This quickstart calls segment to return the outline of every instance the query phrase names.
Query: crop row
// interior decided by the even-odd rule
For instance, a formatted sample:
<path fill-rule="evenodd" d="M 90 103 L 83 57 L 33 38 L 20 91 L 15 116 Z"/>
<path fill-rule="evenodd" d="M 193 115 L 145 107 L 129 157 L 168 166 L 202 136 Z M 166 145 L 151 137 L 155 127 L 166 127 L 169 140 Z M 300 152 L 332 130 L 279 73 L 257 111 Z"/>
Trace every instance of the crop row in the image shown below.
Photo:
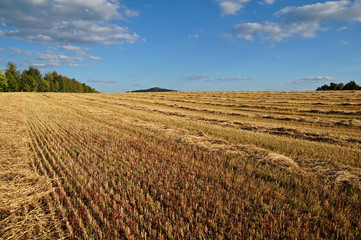
<path fill-rule="evenodd" d="M 201 122 L 202 121 L 217 125 L 255 132 L 259 132 L 276 135 L 286 136 L 299 139 L 303 139 L 311 141 L 326 142 L 334 144 L 345 145 L 349 145 L 351 143 L 361 144 L 361 139 L 349 137 L 343 137 L 333 136 L 329 134 L 324 134 L 304 131 L 293 128 L 260 126 L 253 124 L 248 121 L 233 120 L 221 118 L 216 118 L 218 117 L 213 115 L 209 117 L 203 116 L 205 114 L 192 114 L 182 111 L 174 111 L 161 109 L 154 107 L 148 107 L 144 106 L 146 102 L 141 106 L 132 105 L 129 103 L 114 103 L 112 104 L 103 100 L 99 102 L 104 102 L 110 104 L 132 109 L 137 111 L 158 113 L 167 116 L 175 116 L 189 120 Z M 201 110 L 196 108 L 177 106 L 179 108 L 183 110 L 191 111 L 206 112 L 214 114 L 226 115 L 233 116 L 249 116 L 244 114 L 238 113 L 227 113 L 220 111 L 214 111 L 205 109 Z M 158 103 L 156 104 L 168 107 L 173 107 L 176 105 L 168 104 L 162 104 Z M 264 118 L 270 118 L 270 116 L 264 116 Z M 284 117 L 281 119 L 285 119 Z"/>
<path fill-rule="evenodd" d="M 254 128 L 246 129 L 250 126 L 244 126 L 245 130 L 219 122 L 197 120 L 197 117 L 204 118 L 203 116 L 192 115 L 188 117 L 188 113 L 182 113 L 174 115 L 156 114 L 161 110 L 155 109 L 148 111 L 142 107 L 136 106 L 132 106 L 127 103 L 111 101 L 107 101 L 100 99 L 93 101 L 87 101 L 78 96 L 74 97 L 72 95 L 72 100 L 78 104 L 67 107 L 86 117 L 97 119 L 108 125 L 117 126 L 117 120 L 126 118 L 135 123 L 139 122 L 143 122 L 144 126 L 151 125 L 157 125 L 157 128 L 178 128 L 190 130 L 195 134 L 200 131 L 205 133 L 213 138 L 225 140 L 231 142 L 256 145 L 256 146 L 280 153 L 298 160 L 313 158 L 311 159 L 322 160 L 329 159 L 333 161 L 358 167 L 360 166 L 360 159 L 361 153 L 357 147 L 360 138 L 357 131 L 353 131 L 355 137 L 349 137 L 345 135 L 338 136 L 338 132 L 332 133 L 338 129 L 332 128 L 321 134 L 310 132 L 306 132 L 287 127 L 283 128 L 264 128 L 259 125 L 259 132 Z M 65 106 L 60 100 L 55 103 Z M 240 119 L 235 121 L 243 124 Z M 319 142 L 326 141 L 326 145 Z M 303 139 L 312 140 L 312 141 L 303 141 Z M 272 130 L 275 134 L 269 134 Z M 214 118 L 219 121 L 222 119 Z M 335 145 L 340 144 L 340 146 Z"/>
<path fill-rule="evenodd" d="M 359 212 L 352 209 L 361 209 L 358 189 L 348 192 L 341 187 L 329 185 L 317 178 L 295 175 L 274 166 L 262 163 L 251 151 L 227 152 L 220 149 L 216 151 L 206 151 L 195 144 L 180 142 L 179 138 L 154 129 L 147 129 L 132 123 L 133 119 L 115 112 L 106 115 L 98 108 L 89 103 L 86 108 L 72 103 L 74 96 L 64 96 L 63 100 L 46 99 L 38 96 L 28 103 L 27 110 L 28 125 L 31 133 L 33 150 L 36 155 L 34 164 L 38 172 L 52 179 L 56 191 L 50 196 L 49 207 L 58 213 L 58 217 L 61 221 L 60 229 L 63 233 L 59 235 L 75 238 L 89 238 L 110 239 L 125 238 L 134 239 L 157 238 L 161 239 L 170 238 L 195 239 L 195 238 L 230 239 L 257 237 L 262 238 L 307 238 L 318 237 L 333 238 L 339 236 L 349 238 L 357 237 L 360 231 Z M 88 110 L 94 110 L 90 115 Z"/>

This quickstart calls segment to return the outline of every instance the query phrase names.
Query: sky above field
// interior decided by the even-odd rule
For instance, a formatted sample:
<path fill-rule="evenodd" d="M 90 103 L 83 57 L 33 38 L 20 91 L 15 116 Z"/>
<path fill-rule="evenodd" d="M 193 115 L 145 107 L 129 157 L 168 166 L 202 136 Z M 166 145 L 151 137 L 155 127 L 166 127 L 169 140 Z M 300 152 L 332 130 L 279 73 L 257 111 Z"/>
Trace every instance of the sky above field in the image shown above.
<path fill-rule="evenodd" d="M 8 61 L 14 61 L 20 69 L 26 69 L 31 65 L 38 68 L 44 73 L 54 70 L 61 74 L 85 83 L 102 92 L 118 92 L 155 87 L 161 87 L 189 91 L 206 90 L 312 90 L 324 84 L 354 81 L 361 84 L 361 0 L 348 1 L 268 0 L 122 0 L 0 0 L 0 66 L 3 71 Z"/>

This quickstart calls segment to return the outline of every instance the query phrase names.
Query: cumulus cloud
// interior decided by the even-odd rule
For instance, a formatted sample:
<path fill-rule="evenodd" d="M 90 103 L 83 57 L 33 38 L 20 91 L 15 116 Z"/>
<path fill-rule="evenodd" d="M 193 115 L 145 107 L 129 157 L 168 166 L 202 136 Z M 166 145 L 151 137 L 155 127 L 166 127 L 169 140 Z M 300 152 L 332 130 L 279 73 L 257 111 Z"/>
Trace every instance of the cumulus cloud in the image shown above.
<path fill-rule="evenodd" d="M 117 25 L 113 22 L 124 20 L 129 17 L 134 17 L 139 14 L 123 6 L 117 1 L 99 0 L 94 1 L 84 0 L 2 0 L 0 3 L 0 30 L 3 36 L 5 36 L 38 43 L 57 43 L 71 51 L 71 44 L 116 44 L 124 41 L 132 43 L 140 37 L 135 33 L 131 33 L 127 27 Z"/>
<path fill-rule="evenodd" d="M 339 1 L 328 1 L 323 3 L 319 3 L 307 5 L 299 7 L 286 7 L 275 13 L 276 16 L 280 16 L 284 15 L 287 20 L 306 23 L 315 23 L 326 22 L 331 20 L 346 21 L 356 21 L 361 22 L 361 0 L 356 0 L 352 2 L 348 0 L 341 0 Z"/>
<path fill-rule="evenodd" d="M 77 46 L 67 45 L 63 45 L 58 47 L 64 50 L 75 51 L 80 51 L 81 49 L 81 48 Z"/>
<path fill-rule="evenodd" d="M 43 68 L 56 67 L 60 65 L 60 64 L 53 62 L 54 63 L 49 63 L 33 62 L 29 62 L 31 63 L 30 65 L 37 68 Z"/>
<path fill-rule="evenodd" d="M 249 0 L 217 0 L 218 3 L 221 11 L 221 15 L 223 16 L 228 15 L 234 15 L 243 7 L 245 3 L 251 1 Z"/>
<path fill-rule="evenodd" d="M 299 36 L 307 38 L 314 37 L 316 32 L 319 28 L 319 24 L 310 24 L 298 23 L 284 24 L 276 22 L 266 22 L 263 24 L 259 23 L 255 23 L 249 22 L 235 25 L 233 29 L 233 34 L 227 35 L 224 37 L 238 38 L 242 38 L 246 40 L 252 41 L 257 38 L 257 37 L 263 41 L 275 42 L 279 42 L 283 40 Z"/>
<path fill-rule="evenodd" d="M 348 0 L 343 0 L 339 1 L 330 1 L 297 7 L 289 6 L 277 11 L 274 15 L 279 21 L 275 22 L 267 21 L 263 23 L 253 22 L 248 22 L 235 25 L 231 33 L 223 34 L 219 36 L 229 38 L 240 38 L 251 41 L 258 39 L 262 41 L 277 42 L 297 37 L 301 37 L 308 38 L 316 36 L 317 31 L 326 30 L 328 29 L 322 26 L 332 21 L 350 22 L 353 21 L 361 22 L 361 0 L 350 1 Z M 344 27 L 340 30 L 346 29 Z"/>
<path fill-rule="evenodd" d="M 250 0 L 216 0 L 220 8 L 221 12 L 221 16 L 232 15 L 236 15 L 244 6 L 247 2 L 252 1 Z M 264 3 L 271 5 L 272 4 L 276 1 L 274 0 L 264 0 Z M 259 2 L 262 4 L 263 4 L 263 2 Z"/>
<path fill-rule="evenodd" d="M 128 17 L 135 17 L 139 16 L 139 13 L 136 11 L 131 10 L 129 9 L 125 9 L 125 16 Z"/>
<path fill-rule="evenodd" d="M 342 81 L 342 79 L 333 77 L 325 76 L 320 76 L 316 77 L 308 77 L 300 79 L 295 80 L 290 82 L 292 84 L 302 84 L 317 83 L 321 83 L 337 81 Z"/>
<path fill-rule="evenodd" d="M 65 63 L 72 64 L 77 61 L 84 61 L 84 58 L 79 56 L 73 56 L 65 55 L 64 53 L 60 52 L 53 52 L 49 50 L 45 52 L 31 51 L 27 52 L 29 53 L 38 60 L 42 60 L 48 62 L 53 62 L 61 64 L 61 63 Z"/>
<path fill-rule="evenodd" d="M 66 65 L 70 67 L 87 67 L 87 64 L 82 64 L 81 62 L 89 60 L 102 60 L 102 58 L 100 57 L 86 55 L 84 52 L 76 52 L 72 51 L 67 53 L 62 51 L 48 49 L 43 51 L 31 51 L 23 50 L 17 47 L 9 48 L 11 54 L 15 55 L 19 55 L 23 56 L 24 60 L 24 65 L 31 65 L 35 67 L 42 68 L 54 67 L 62 65 Z"/>
<path fill-rule="evenodd" d="M 270 5 L 274 3 L 276 1 L 274 0 L 265 0 L 265 3 L 270 4 Z"/>

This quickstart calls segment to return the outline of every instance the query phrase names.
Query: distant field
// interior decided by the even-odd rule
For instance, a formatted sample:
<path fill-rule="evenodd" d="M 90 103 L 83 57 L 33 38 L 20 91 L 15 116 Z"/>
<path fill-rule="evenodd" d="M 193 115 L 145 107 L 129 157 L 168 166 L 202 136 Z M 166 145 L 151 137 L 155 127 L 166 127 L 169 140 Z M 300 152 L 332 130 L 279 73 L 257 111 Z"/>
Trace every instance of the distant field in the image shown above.
<path fill-rule="evenodd" d="M 328 91 L 324 92 L 188 92 L 97 94 L 25 93 L 0 93 L 0 239 L 172 239 L 361 239 L 361 91 Z"/>

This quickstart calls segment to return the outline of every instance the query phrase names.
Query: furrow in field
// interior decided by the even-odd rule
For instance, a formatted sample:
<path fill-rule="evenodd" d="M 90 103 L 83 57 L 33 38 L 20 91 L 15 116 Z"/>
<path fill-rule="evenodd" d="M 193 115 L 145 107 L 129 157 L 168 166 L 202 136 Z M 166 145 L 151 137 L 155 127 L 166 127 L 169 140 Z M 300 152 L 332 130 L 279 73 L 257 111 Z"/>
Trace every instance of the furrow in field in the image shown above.
<path fill-rule="evenodd" d="M 36 129 L 34 124 L 29 121 L 31 130 L 33 135 L 34 141 L 33 141 L 35 153 L 39 156 L 46 171 L 46 175 L 53 180 L 57 191 L 60 197 L 62 206 L 66 211 L 65 218 L 66 216 L 66 225 L 71 237 L 82 236 L 86 237 L 87 234 L 81 219 L 80 219 L 78 211 L 74 207 L 72 202 L 74 199 L 69 197 L 68 193 L 69 193 L 71 188 L 68 182 L 68 177 L 61 169 L 53 158 L 49 153 L 44 147 L 42 140 Z"/>
<path fill-rule="evenodd" d="M 84 175 L 81 182 L 88 182 L 88 183 L 87 194 L 94 194 L 94 189 L 96 192 L 96 198 L 100 198 L 104 202 L 108 204 L 113 203 L 112 210 L 108 207 L 102 206 L 96 207 L 101 210 L 102 214 L 101 219 L 109 219 L 101 221 L 107 225 L 107 229 L 113 221 L 122 216 L 115 216 L 114 213 L 121 208 L 132 208 L 131 204 L 127 206 L 120 201 L 119 190 L 115 188 L 114 181 L 109 177 L 113 175 L 108 166 L 103 161 L 110 159 L 104 159 L 104 157 L 109 155 L 104 148 L 97 147 L 98 143 L 92 141 L 91 151 L 96 155 L 84 153 L 85 148 L 83 147 L 86 143 L 83 139 L 90 139 L 86 137 L 82 139 L 77 135 L 73 135 L 73 132 L 64 130 L 62 134 L 66 134 L 67 138 L 65 140 L 64 135 L 54 136 L 62 141 L 67 143 L 64 148 L 68 155 L 75 161 L 71 164 L 73 169 L 77 169 L 80 173 L 77 176 Z M 90 200 L 92 205 L 94 205 L 93 200 Z M 90 158 L 94 162 L 88 162 Z M 95 198 L 92 197 L 85 201 Z M 100 164 L 94 164 L 95 161 Z M 107 232 L 112 231 L 109 228 Z M 88 188 L 91 188 L 90 193 Z M 83 189 L 80 190 L 83 194 Z M 110 221 L 110 224 L 106 223 Z M 99 213 L 98 218 L 99 220 Z"/>
<path fill-rule="evenodd" d="M 154 98 L 147 101 L 143 99 L 134 99 L 138 102 L 142 103 L 149 103 L 171 107 L 176 108 L 193 111 L 230 116 L 234 116 L 246 118 L 248 117 L 254 118 L 278 120 L 279 121 L 292 121 L 304 123 L 316 123 L 322 125 L 327 125 L 325 124 L 340 126 L 357 126 L 361 127 L 361 122 L 358 120 L 354 120 L 351 123 L 347 121 L 337 120 L 338 116 L 334 120 L 331 115 L 331 117 L 327 116 L 328 121 L 323 120 L 324 116 L 320 116 L 316 114 L 309 115 L 305 118 L 305 114 L 300 114 L 299 113 L 300 117 L 294 117 L 298 115 L 294 111 L 286 112 L 280 112 L 264 111 L 264 110 L 253 113 L 249 111 L 245 111 L 242 109 L 230 108 L 230 106 L 224 106 L 221 108 L 219 108 L 221 105 L 214 104 L 214 103 L 204 104 L 204 106 L 198 102 L 185 102 L 181 100 L 174 100 L 175 104 L 171 104 L 162 100 L 158 101 L 154 101 Z M 218 106 L 217 108 L 213 108 L 208 106 Z M 123 101 L 127 101 L 124 98 Z M 183 103 L 188 103 L 186 105 Z M 322 121 L 319 120 L 322 118 Z"/>
<path fill-rule="evenodd" d="M 1 93 L 0 98 L 0 137 L 0 235 L 0 239 L 49 239 L 58 237 L 56 229 L 57 222 L 53 221 L 53 214 L 45 204 L 45 200 L 52 190 L 49 179 L 42 177 L 36 173 L 31 164 L 32 157 L 28 144 L 30 140 L 27 129 L 24 107 L 25 96 L 17 93 Z"/>
<path fill-rule="evenodd" d="M 305 92 L 237 92 L 184 92 L 162 93 L 132 93 L 128 95 L 149 97 L 153 99 L 177 99 L 181 98 L 185 100 L 200 101 L 225 102 L 242 103 L 247 102 L 261 104 L 273 103 L 288 104 L 296 104 L 298 105 L 303 104 L 307 105 L 311 104 L 316 105 L 341 105 L 359 102 L 361 99 L 360 94 L 354 91 L 344 91 L 342 92 L 319 92 L 315 93 Z"/>
<path fill-rule="evenodd" d="M 108 174 L 107 173 L 107 166 L 105 166 L 101 169 L 97 169 L 97 173 L 106 173 L 100 179 L 97 175 L 96 177 L 98 182 L 105 184 L 106 184 L 106 188 L 109 190 L 110 188 L 110 192 L 114 192 L 117 190 L 111 189 L 113 188 L 108 186 L 115 180 L 111 181 L 111 179 L 107 179 Z M 79 147 L 79 143 L 74 142 L 70 136 L 71 135 L 69 132 L 65 132 L 68 138 L 66 139 L 59 135 L 60 136 L 53 136 L 53 138 L 59 138 L 61 142 L 65 142 L 69 143 L 67 145 L 71 146 L 76 149 L 78 145 Z M 82 159 L 79 158 L 73 155 L 73 153 L 69 147 L 67 148 L 65 147 L 68 154 L 72 155 L 71 157 L 77 160 L 74 164 L 80 163 Z M 107 198 L 108 195 L 112 196 L 115 194 L 109 194 L 109 192 L 104 192 L 104 189 L 97 187 L 99 188 L 101 192 L 103 192 L 102 196 L 106 198 L 106 202 L 113 202 Z M 96 154 L 99 154 L 99 159 L 104 158 L 104 156 L 108 156 L 108 153 L 104 152 L 103 152 L 102 152 Z M 86 163 L 86 164 L 83 166 L 91 169 L 95 166 L 92 167 L 92 165 Z M 52 132 L 44 132 L 44 135 L 48 136 L 52 134 Z M 126 207 L 123 203 L 122 208 Z M 133 208 L 131 205 L 128 209 Z M 106 151 L 103 147 L 103 151 Z M 114 205 L 117 205 L 116 201 Z M 119 217 L 121 216 L 117 216 L 115 217 Z M 116 209 L 112 210 L 115 211 Z M 107 184 L 110 183 L 109 185 Z"/>
<path fill-rule="evenodd" d="M 108 230 L 106 232 L 103 228 L 103 236 L 107 236 L 112 230 L 109 229 L 109 225 L 106 221 L 104 224 L 103 214 L 99 212 L 100 207 L 95 204 L 93 200 L 94 196 L 89 197 L 89 195 L 94 194 L 94 192 L 88 193 L 89 189 L 86 191 L 84 190 L 82 185 L 75 179 L 71 179 L 72 185 L 68 188 L 72 189 L 76 189 L 76 191 L 72 191 L 72 194 L 76 195 L 77 199 L 80 195 L 81 199 L 87 202 L 90 201 L 90 205 L 96 207 L 91 207 L 96 216 L 94 218 L 101 221 L 100 222 L 102 226 L 106 224 Z M 76 176 L 82 175 L 80 173 L 83 169 L 79 168 L 79 162 L 83 159 L 78 159 L 72 155 L 74 153 L 65 146 L 57 147 L 57 151 L 56 153 L 51 149 L 48 151 L 52 151 L 52 155 L 56 156 L 57 161 L 62 163 L 62 159 L 67 160 L 65 168 L 70 166 L 69 170 L 68 168 L 63 171 L 72 171 L 66 175 L 71 175 L 71 172 L 76 172 Z M 60 136 L 53 135 L 54 131 L 46 131 L 42 133 L 46 136 L 52 136 L 53 139 L 60 139 L 60 143 L 61 142 L 69 143 L 65 145 L 74 144 L 70 140 L 70 138 L 64 138 Z M 91 191 L 101 191 L 104 189 L 94 186 L 92 184 L 88 184 Z M 78 199 L 78 202 L 76 204 L 81 206 L 81 208 L 84 208 L 84 204 Z M 104 179 L 100 179 L 98 175 L 95 177 L 99 180 L 96 180 L 104 183 Z M 97 229 L 97 224 L 95 223 L 90 227 Z M 82 181 L 89 180 L 89 176 L 87 179 L 82 178 Z M 90 179 L 91 182 L 94 183 L 94 179 Z M 88 220 L 93 218 L 87 216 Z M 77 161 L 72 161 L 73 157 Z M 104 195 L 104 190 L 101 195 Z M 86 216 L 90 214 L 87 212 Z M 115 236 L 118 234 L 114 232 Z M 48 145 L 51 143 L 47 143 L 47 147 Z M 58 156 L 60 153 L 60 157 Z"/>
<path fill-rule="evenodd" d="M 117 121 L 115 115 L 118 115 L 118 118 L 125 118 L 121 115 L 133 116 L 133 112 L 138 115 L 141 111 L 147 114 L 146 121 L 155 124 L 163 123 L 163 119 L 167 121 L 167 126 L 162 126 L 161 128 L 169 128 L 179 127 L 180 122 L 176 124 L 178 126 L 169 126 L 169 120 L 174 118 L 174 116 L 167 116 L 163 118 L 158 116 L 151 112 L 137 110 L 137 107 L 133 107 L 128 104 L 124 107 L 120 105 L 124 104 L 122 103 L 113 104 L 108 101 L 108 105 L 104 103 L 98 103 L 95 101 L 88 105 L 87 111 L 92 113 L 92 117 L 98 114 L 102 115 L 101 117 L 101 121 L 108 122 L 112 124 Z M 281 138 L 272 140 L 268 146 L 262 144 L 257 147 L 266 148 L 269 150 L 275 151 L 272 146 L 275 146 L 274 141 L 280 142 L 277 148 L 278 148 L 284 144 L 284 149 L 281 153 L 291 156 L 291 157 L 300 161 L 311 159 L 315 161 L 324 161 L 331 156 L 328 154 L 323 154 L 324 151 L 314 151 L 314 155 L 309 158 L 305 158 L 303 154 L 306 148 L 310 150 L 314 148 L 313 144 L 309 144 L 304 142 L 294 142 L 299 149 L 297 155 L 294 157 L 294 148 L 290 149 L 289 146 L 291 139 L 280 136 Z M 318 141 L 313 141 L 318 145 L 317 148 L 325 149 L 327 151 L 331 151 L 333 148 L 331 157 L 336 162 L 347 163 L 345 162 L 351 163 L 356 167 L 360 166 L 359 159 L 360 153 L 353 142 L 348 142 L 349 145 L 339 149 L 340 152 L 335 155 L 335 149 L 333 144 L 321 145 Z M 241 132 L 242 130 L 236 129 L 241 134 L 251 135 L 256 134 L 252 131 Z M 229 127 L 223 125 L 219 127 L 225 131 L 231 131 Z M 203 128 L 201 124 L 196 123 L 197 121 L 188 120 L 189 124 L 196 124 Z M 80 107 L 85 105 L 81 101 L 76 104 Z M 236 138 L 247 138 L 249 137 L 240 135 Z M 133 111 L 123 112 L 125 108 Z M 138 118 L 132 122 L 143 121 Z M 293 154 L 286 153 L 291 150 Z M 117 112 L 122 112 L 122 114 L 118 114 Z M 223 131 L 218 133 L 222 135 Z M 249 144 L 247 139 L 245 143 Z M 252 139 L 252 146 L 254 144 Z M 215 126 L 213 123 L 211 126 Z M 280 150 L 276 150 L 277 153 Z"/>
<path fill-rule="evenodd" d="M 299 130 L 291 128 L 279 127 L 274 128 L 270 127 L 259 126 L 243 122 L 239 120 L 235 121 L 231 121 L 220 118 L 216 118 L 206 117 L 198 115 L 189 114 L 183 111 L 181 112 L 176 112 L 167 110 L 163 110 L 155 108 L 142 106 L 136 106 L 128 104 L 120 103 L 115 103 L 118 105 L 136 110 L 158 113 L 162 114 L 166 116 L 174 116 L 194 121 L 201 121 L 208 122 L 212 124 L 234 128 L 248 131 L 265 133 L 268 134 L 278 135 L 300 139 L 319 142 L 326 142 L 345 146 L 351 143 L 361 144 L 361 139 L 351 138 L 345 138 L 323 134 L 312 133 Z"/>
<path fill-rule="evenodd" d="M 46 146 L 41 146 L 45 149 L 48 156 L 53 156 L 60 165 L 62 169 L 57 171 L 61 173 L 60 179 L 69 179 L 70 183 L 62 184 L 66 186 L 66 192 L 70 192 L 70 193 L 76 201 L 73 204 L 81 210 L 80 213 L 82 218 L 91 229 L 87 230 L 94 236 L 92 237 L 102 236 L 106 238 L 112 236 L 117 237 L 118 233 L 111 229 L 106 220 L 104 220 L 103 214 L 98 204 L 94 203 L 93 196 L 90 195 L 95 193 L 93 192 L 89 193 L 89 189 L 85 190 L 83 186 L 76 177 L 83 176 L 85 171 L 83 170 L 78 163 L 83 159 L 77 159 L 78 161 L 72 161 L 73 157 L 69 151 L 69 147 L 64 146 L 73 143 L 67 139 L 54 135 L 52 131 L 43 131 L 42 134 L 47 137 L 42 139 Z M 62 146 L 56 143 L 56 152 L 52 149 L 47 148 L 50 144 L 54 145 L 54 141 L 50 142 L 49 135 L 52 139 L 57 139 L 66 144 Z M 90 213 L 84 203 L 84 201 L 89 203 L 91 212 Z M 102 189 L 97 187 L 91 186 L 92 190 L 98 189 L 101 191 Z M 100 232 L 100 228 L 102 228 L 102 233 Z M 95 180 L 91 179 L 91 183 Z"/>
<path fill-rule="evenodd" d="M 259 127 L 264 132 L 269 132 L 272 134 L 286 135 L 299 128 L 307 128 L 315 130 L 315 123 L 321 127 L 339 127 L 341 132 L 341 126 L 345 132 L 350 133 L 350 128 L 357 130 L 361 129 L 361 121 L 353 119 L 345 120 L 338 120 L 330 119 L 326 121 L 318 117 L 312 118 L 300 117 L 296 118 L 290 115 L 286 116 L 268 115 L 254 114 L 243 112 L 236 112 L 225 109 L 223 110 L 206 108 L 204 109 L 197 107 L 179 105 L 179 104 L 162 103 L 161 101 L 148 101 L 141 99 L 132 100 L 124 98 L 121 99 L 117 98 L 110 98 L 110 101 L 103 100 L 110 97 L 105 97 L 101 99 L 97 99 L 97 102 L 103 102 L 105 105 L 110 104 L 121 104 L 121 105 L 133 108 L 143 108 L 147 106 L 155 111 L 162 110 L 157 105 L 167 109 L 170 115 L 175 114 L 182 116 L 190 116 L 197 118 L 203 119 L 204 115 L 211 116 L 210 119 L 217 117 L 217 121 L 214 122 L 224 121 L 234 125 L 242 126 L 242 129 L 253 131 L 257 131 Z M 319 137 L 314 133 L 305 132 L 301 134 L 292 134 L 293 138 L 295 136 L 302 138 L 306 138 L 317 141 L 317 140 L 332 141 L 329 137 L 320 135 Z M 348 136 L 341 140 L 341 142 L 360 142 L 361 140 L 353 138 Z M 293 125 L 295 129 L 290 129 L 290 131 L 283 127 L 286 121 Z M 281 127 L 267 127 L 268 123 L 266 122 L 272 123 L 272 125 L 278 125 Z M 253 122 L 257 123 L 256 127 L 252 124 L 244 122 Z M 95 99 L 86 98 L 90 101 L 94 101 Z M 323 132 L 330 132 L 326 128 Z M 230 118 L 236 119 L 233 121 L 229 121 Z M 170 109 L 175 109 L 175 112 Z"/>
<path fill-rule="evenodd" d="M 344 181 L 345 183 L 359 186 L 361 181 L 360 169 L 338 164 L 334 164 L 330 161 L 324 160 L 319 160 L 297 159 L 296 161 L 276 153 L 267 150 L 245 145 L 230 145 L 222 141 L 194 135 L 187 131 L 174 129 L 168 129 L 164 126 L 160 125 L 143 122 L 138 120 L 137 122 L 132 121 L 131 124 L 139 127 L 164 131 L 168 133 L 172 133 L 173 136 L 183 136 L 182 140 L 189 144 L 197 145 L 203 147 L 204 149 L 219 150 L 225 150 L 233 152 L 241 151 L 246 152 L 250 148 L 254 158 L 262 162 L 276 165 L 279 167 L 301 173 L 306 172 L 311 174 L 315 174 L 330 181 L 340 182 Z M 99 107 L 104 108 L 105 106 L 95 104 L 93 107 Z M 111 119 L 108 119 L 108 122 L 115 122 Z M 127 105 L 126 107 L 132 108 L 131 106 Z M 302 168 L 298 167 L 302 164 Z M 95 109 L 94 112 L 98 112 Z M 257 148 L 257 151 L 253 150 Z"/>
<path fill-rule="evenodd" d="M 53 191 L 50 195 L 52 201 L 55 202 L 56 210 L 52 213 L 59 214 L 55 216 L 58 218 L 59 225 L 58 223 L 59 229 L 59 235 L 64 235 L 62 236 L 68 237 L 73 234 L 73 232 L 72 227 L 71 227 L 67 218 L 66 211 L 62 205 L 60 201 L 60 198 L 58 193 Z M 33 160 L 35 169 L 39 174 L 40 175 L 44 176 L 48 176 L 48 166 L 45 166 L 45 165 L 38 156 L 37 153 L 38 150 L 32 142 L 30 145 L 32 150 L 35 155 Z M 55 188 L 60 184 L 57 183 L 52 183 Z M 51 181 L 55 181 L 58 179 L 54 179 Z"/>
<path fill-rule="evenodd" d="M 61 148 L 65 149 L 64 156 L 71 162 L 85 162 L 89 156 L 97 156 L 99 163 L 92 165 L 91 161 L 86 165 L 99 173 L 98 181 L 110 182 L 108 187 L 99 183 L 104 189 L 104 193 L 113 196 L 111 192 L 118 190 L 122 198 L 135 208 L 123 210 L 126 236 L 130 238 L 144 238 L 146 232 L 149 238 L 213 238 L 250 238 L 256 234 L 250 229 L 257 229 L 263 238 L 299 238 L 306 236 L 333 238 L 339 235 L 350 237 L 346 224 L 358 225 L 358 214 L 342 208 L 338 201 L 342 197 L 349 198 L 350 205 L 355 207 L 359 205 L 353 195 L 336 194 L 324 196 L 328 187 L 333 185 L 312 176 L 304 176 L 293 160 L 253 146 L 230 144 L 225 141 L 188 131 L 179 126 L 149 121 L 136 115 L 139 110 L 102 105 L 85 103 L 72 96 L 65 96 L 59 100 L 43 100 L 55 109 L 56 119 L 49 110 L 41 117 L 43 124 L 50 120 L 55 123 L 50 130 L 42 133 L 52 139 L 56 139 Z M 294 166 L 295 173 L 283 170 Z M 284 229 L 278 233 L 272 229 Z M 155 115 L 146 113 L 149 118 Z M 74 149 L 82 145 L 82 149 Z M 108 197 L 106 203 L 113 197 Z M 321 211 L 318 206 L 323 206 Z M 347 214 L 347 219 L 342 221 Z"/>
<path fill-rule="evenodd" d="M 267 101 L 258 102 L 255 104 L 245 104 L 244 102 L 234 103 L 230 104 L 229 101 L 223 102 L 216 98 L 212 99 L 212 101 L 202 101 L 202 98 L 198 98 L 195 100 L 175 99 L 159 98 L 149 97 L 144 95 L 139 99 L 147 99 L 152 101 L 156 100 L 162 102 L 166 101 L 169 102 L 173 102 L 193 104 L 199 105 L 220 107 L 227 108 L 232 108 L 230 109 L 258 112 L 260 109 L 262 113 L 263 112 L 276 113 L 291 112 L 294 114 L 298 113 L 302 113 L 303 115 L 308 114 L 339 115 L 351 115 L 360 116 L 361 112 L 358 107 L 360 105 L 357 103 L 352 104 L 344 103 L 340 105 L 333 105 L 324 108 L 329 105 L 321 104 L 324 109 L 301 108 L 302 104 L 296 102 L 295 106 L 286 106 L 280 107 L 283 105 L 271 103 L 272 101 Z M 351 110 L 344 110 L 346 106 L 353 106 L 357 106 Z M 339 106 L 342 106 L 343 110 L 334 109 Z"/>
<path fill-rule="evenodd" d="M 147 186 L 146 181 L 143 180 L 145 179 L 139 178 L 141 179 L 137 182 L 142 182 L 142 185 Z M 174 217 L 171 217 L 174 221 L 178 220 L 175 218 L 176 215 L 172 215 L 170 215 Z M 177 194 L 178 197 L 175 199 L 182 199 L 182 195 L 179 195 Z M 155 197 L 158 195 L 163 196 L 167 194 L 159 194 L 159 190 L 158 189 L 158 193 Z M 171 182 L 177 182 L 179 181 L 178 177 L 177 179 L 175 179 Z M 165 199 L 162 197 L 159 199 L 163 202 Z M 152 188 L 148 188 L 151 186 L 149 186 L 144 189 L 153 189 L 153 186 Z M 141 202 L 141 199 L 140 199 L 136 202 Z M 155 223 L 158 224 L 152 227 L 156 227 L 159 223 Z M 158 211 L 161 212 L 168 212 L 166 211 Z M 174 198 L 175 197 L 175 193 L 173 193 Z M 165 149 L 162 149 L 163 151 L 160 152 L 164 152 L 164 150 Z M 130 178 L 133 176 L 127 176 Z M 155 193 L 149 193 L 152 195 Z M 149 180 L 153 179 L 154 178 L 150 178 Z M 146 157 L 143 161 L 147 159 Z M 170 174 L 172 173 L 168 173 L 168 175 Z M 152 215 L 151 213 L 148 215 Z M 206 167 L 209 168 L 209 166 Z M 154 184 L 155 183 L 151 184 L 154 185 Z M 135 196 L 137 196 L 136 193 Z M 154 210 L 151 211 L 154 212 Z M 163 218 L 162 216 L 161 220 Z M 173 222 L 172 226 L 174 224 Z M 158 152 L 157 150 L 156 152 Z M 159 198 L 158 196 L 157 198 Z M 149 201 L 148 199 L 147 201 Z M 133 198 L 134 200 L 134 197 Z"/>

